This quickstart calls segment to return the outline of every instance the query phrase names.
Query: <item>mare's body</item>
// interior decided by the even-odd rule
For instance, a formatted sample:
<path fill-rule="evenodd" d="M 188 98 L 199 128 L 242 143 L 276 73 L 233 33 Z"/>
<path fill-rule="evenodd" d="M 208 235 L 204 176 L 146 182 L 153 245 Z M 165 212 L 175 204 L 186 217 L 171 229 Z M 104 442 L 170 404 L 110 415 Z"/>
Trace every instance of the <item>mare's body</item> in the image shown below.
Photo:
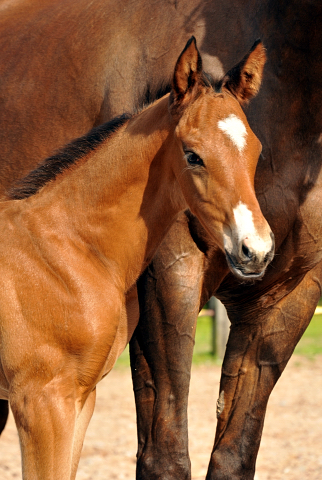
<path fill-rule="evenodd" d="M 186 413 L 193 342 L 185 335 L 195 323 L 197 312 L 212 295 L 216 295 L 226 306 L 231 323 L 231 327 L 223 365 L 220 387 L 222 410 L 218 419 L 215 441 L 206 480 L 250 480 L 254 478 L 256 459 L 261 437 L 268 398 L 311 318 L 321 294 L 322 270 L 322 220 L 320 207 L 322 200 L 322 146 L 321 141 L 322 95 L 321 80 L 322 66 L 321 43 L 322 5 L 319 1 L 307 2 L 249 2 L 228 2 L 234 9 L 245 8 L 238 12 L 244 35 L 242 41 L 252 35 L 259 35 L 265 44 L 268 56 L 263 85 L 259 96 L 246 112 L 250 122 L 264 145 L 256 172 L 255 185 L 259 202 L 276 238 L 276 255 L 262 281 L 252 285 L 241 283 L 230 275 L 221 253 L 193 217 L 183 214 L 171 230 L 139 284 L 139 294 L 142 313 L 136 337 L 132 342 L 132 362 L 138 409 L 139 438 L 138 479 L 190 479 Z M 219 42 L 233 34 L 231 18 L 227 15 L 223 24 L 227 30 L 227 37 L 219 35 Z M 183 278 L 181 282 L 174 282 L 173 278 Z M 149 404 L 150 422 L 146 417 Z M 228 57 L 224 54 L 220 58 L 225 62 Z"/>
<path fill-rule="evenodd" d="M 11 4 L 3 0 L 0 4 L 0 105 L 0 142 L 2 146 L 0 168 L 0 188 L 2 192 L 17 178 L 24 174 L 60 146 L 85 133 L 91 128 L 125 112 L 130 112 L 159 96 L 162 90 L 169 91 L 173 66 L 187 40 L 193 33 L 202 47 L 205 30 L 203 23 L 197 22 L 203 14 L 204 2 L 200 0 L 179 2 L 140 0 L 136 2 L 125 0 L 95 0 L 90 3 L 86 0 L 37 0 L 32 2 L 25 0 Z M 253 37 L 251 43 L 237 48 L 235 59 L 227 68 L 231 68 L 249 49 L 257 37 Z M 209 39 L 207 43 L 212 50 L 216 48 L 215 42 Z M 209 70 L 206 62 L 203 69 Z M 151 18 L 151 7 L 155 14 Z M 221 68 L 220 76 L 226 72 Z"/>
<path fill-rule="evenodd" d="M 322 15 L 320 1 L 216 0 L 143 1 L 139 2 L 100 0 L 92 2 L 66 0 L 30 2 L 26 0 L 16 3 L 2 2 L 0 21 L 0 187 L 3 191 L 15 180 L 58 147 L 96 125 L 126 110 L 130 111 L 145 98 L 152 98 L 169 80 L 173 62 L 186 40 L 192 33 L 197 37 L 206 70 L 221 75 L 245 53 L 256 38 L 261 37 L 269 54 L 262 90 L 247 110 L 247 117 L 262 143 L 263 153 L 258 164 L 256 187 L 262 209 L 269 220 L 277 239 L 278 255 L 264 280 L 256 285 L 239 285 L 230 275 L 224 255 L 207 237 L 193 217 L 184 215 L 173 226 L 152 268 L 158 278 L 157 289 L 152 275 L 148 274 L 141 286 L 141 308 L 150 314 L 142 316 L 137 336 L 144 354 L 133 360 L 138 371 L 134 378 L 137 397 L 139 437 L 138 478 L 190 479 L 187 434 L 186 409 L 193 341 L 187 334 L 195 324 L 199 308 L 213 293 L 221 297 L 228 309 L 233 325 L 222 379 L 231 378 L 232 391 L 227 393 L 227 406 L 234 395 L 235 409 L 226 408 L 220 418 L 218 440 L 209 471 L 209 479 L 252 479 L 269 394 L 310 319 L 320 295 L 321 219 L 319 212 L 321 185 L 320 169 L 321 161 L 321 31 Z M 138 350 L 134 339 L 132 352 L 135 357 Z M 4 418 L 7 402 L 2 403 Z M 244 328 L 236 334 L 242 323 Z"/>

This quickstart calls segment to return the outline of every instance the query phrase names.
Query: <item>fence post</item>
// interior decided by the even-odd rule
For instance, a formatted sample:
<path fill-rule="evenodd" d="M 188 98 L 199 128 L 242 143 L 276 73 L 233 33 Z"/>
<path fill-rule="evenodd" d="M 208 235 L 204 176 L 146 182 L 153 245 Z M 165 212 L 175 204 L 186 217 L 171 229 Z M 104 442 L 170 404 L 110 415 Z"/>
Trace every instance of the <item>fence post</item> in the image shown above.
<path fill-rule="evenodd" d="M 215 297 L 211 297 L 208 303 L 210 309 L 214 311 L 212 326 L 212 348 L 213 354 L 217 356 L 218 359 L 222 360 L 224 356 L 229 333 L 230 323 L 226 310 L 223 304 Z"/>

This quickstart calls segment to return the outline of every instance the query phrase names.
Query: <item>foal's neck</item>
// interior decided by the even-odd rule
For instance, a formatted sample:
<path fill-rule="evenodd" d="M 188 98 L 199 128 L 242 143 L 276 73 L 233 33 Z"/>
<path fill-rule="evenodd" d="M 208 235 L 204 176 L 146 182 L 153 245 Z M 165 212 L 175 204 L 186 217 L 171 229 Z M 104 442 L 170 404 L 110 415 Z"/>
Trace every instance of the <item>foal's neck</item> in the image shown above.
<path fill-rule="evenodd" d="M 113 258 L 113 262 L 119 263 L 123 269 L 127 285 L 131 284 L 150 260 L 159 244 L 174 220 L 178 212 L 186 207 L 171 166 L 174 156 L 178 155 L 179 148 L 173 135 L 174 129 L 168 111 L 168 98 L 163 98 L 138 115 L 132 118 L 85 159 L 81 160 L 35 196 L 35 205 L 53 212 L 63 211 L 73 231 L 85 242 L 93 246 L 108 258 Z"/>

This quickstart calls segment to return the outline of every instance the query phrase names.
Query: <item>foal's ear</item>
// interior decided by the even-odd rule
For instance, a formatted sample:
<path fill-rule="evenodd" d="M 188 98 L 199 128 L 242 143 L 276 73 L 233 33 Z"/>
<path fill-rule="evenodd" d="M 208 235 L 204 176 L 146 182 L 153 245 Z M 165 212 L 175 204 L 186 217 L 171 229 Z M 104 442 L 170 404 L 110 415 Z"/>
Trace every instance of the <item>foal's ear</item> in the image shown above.
<path fill-rule="evenodd" d="M 261 41 L 257 40 L 249 51 L 242 60 L 227 73 L 223 79 L 222 83 L 222 87 L 230 91 L 238 100 L 242 105 L 247 103 L 252 98 L 257 95 L 261 84 L 266 57 L 265 49 Z"/>
<path fill-rule="evenodd" d="M 188 101 L 192 99 L 193 95 L 197 92 L 198 85 L 202 75 L 202 60 L 196 45 L 196 40 L 194 36 L 192 36 L 187 43 L 184 49 L 177 60 L 172 81 L 172 88 L 170 96 L 170 112 L 173 114 L 180 113 L 177 111 L 182 109 Z"/>

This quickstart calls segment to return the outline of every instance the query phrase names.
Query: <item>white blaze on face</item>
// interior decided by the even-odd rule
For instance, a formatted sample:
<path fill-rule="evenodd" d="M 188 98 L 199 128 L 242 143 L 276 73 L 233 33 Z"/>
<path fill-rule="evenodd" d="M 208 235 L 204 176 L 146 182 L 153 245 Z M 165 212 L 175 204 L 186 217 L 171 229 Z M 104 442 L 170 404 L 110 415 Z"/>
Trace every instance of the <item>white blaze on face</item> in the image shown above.
<path fill-rule="evenodd" d="M 252 237 L 257 235 L 253 220 L 253 215 L 246 205 L 241 202 L 240 201 L 233 211 L 237 229 L 237 234 L 240 241 L 247 237 Z"/>
<path fill-rule="evenodd" d="M 265 254 L 271 247 L 271 240 L 270 238 L 265 241 L 257 232 L 253 219 L 253 214 L 246 205 L 240 202 L 233 210 L 234 217 L 236 225 L 236 230 L 232 232 L 229 228 L 224 228 L 224 247 L 226 251 L 231 254 L 238 251 L 238 245 L 243 241 L 245 245 L 258 254 Z"/>
<path fill-rule="evenodd" d="M 231 140 L 237 148 L 240 153 L 242 152 L 246 144 L 247 131 L 245 126 L 241 119 L 239 119 L 236 115 L 232 114 L 225 119 L 218 122 L 218 126 Z"/>
<path fill-rule="evenodd" d="M 241 202 L 240 201 L 233 211 L 236 224 L 238 242 L 244 242 L 246 246 L 250 248 L 258 254 L 268 252 L 271 247 L 271 241 L 270 237 L 265 240 L 258 234 L 255 226 L 253 220 L 253 215 L 246 205 Z"/>

